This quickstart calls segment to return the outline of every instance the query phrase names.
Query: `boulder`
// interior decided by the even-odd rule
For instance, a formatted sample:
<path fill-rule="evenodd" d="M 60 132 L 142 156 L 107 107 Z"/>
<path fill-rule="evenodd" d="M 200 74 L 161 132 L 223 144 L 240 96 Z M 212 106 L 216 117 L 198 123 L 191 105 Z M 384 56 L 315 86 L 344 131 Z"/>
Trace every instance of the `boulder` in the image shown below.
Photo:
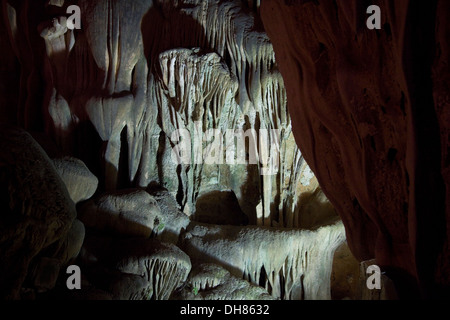
<path fill-rule="evenodd" d="M 91 236 L 85 243 L 81 260 L 90 276 L 92 284 L 101 289 L 111 293 L 114 299 L 161 300 L 167 300 L 177 288 L 183 284 L 191 269 L 190 258 L 176 246 L 172 244 L 163 243 L 155 239 L 129 238 L 116 238 L 101 236 Z"/>
<path fill-rule="evenodd" d="M 163 217 L 163 219 L 165 222 L 164 228 L 157 234 L 159 241 L 177 244 L 180 234 L 186 230 L 190 222 L 190 218 L 186 214 L 180 210 L 179 206 L 172 194 L 165 189 L 158 187 L 153 186 L 146 189 L 152 196 L 156 201 Z"/>
<path fill-rule="evenodd" d="M 85 236 L 85 228 L 83 223 L 79 220 L 75 219 L 67 235 L 58 241 L 49 248 L 49 250 L 46 250 L 46 254 L 51 257 L 59 260 L 62 265 L 65 265 L 76 258 L 79 254 L 83 244 Z"/>
<path fill-rule="evenodd" d="M 57 241 L 66 237 L 76 216 L 75 206 L 64 184 L 49 157 L 28 133 L 22 129 L 5 125 L 0 125 L 0 266 L 0 298 L 5 299 L 18 299 L 22 285 L 27 275 L 30 261 L 43 250 Z"/>
<path fill-rule="evenodd" d="M 157 204 L 154 198 L 144 190 L 136 189 L 124 190 L 104 194 L 83 204 L 79 210 L 79 219 L 84 223 L 86 227 L 119 235 L 127 236 L 148 237 L 153 233 L 161 232 L 164 228 L 165 221 Z"/>
<path fill-rule="evenodd" d="M 93 196 L 97 189 L 98 185 L 98 179 L 87 167 L 82 160 L 71 157 L 65 157 L 52 160 L 61 178 L 64 182 L 72 200 L 76 203 L 87 200 Z"/>

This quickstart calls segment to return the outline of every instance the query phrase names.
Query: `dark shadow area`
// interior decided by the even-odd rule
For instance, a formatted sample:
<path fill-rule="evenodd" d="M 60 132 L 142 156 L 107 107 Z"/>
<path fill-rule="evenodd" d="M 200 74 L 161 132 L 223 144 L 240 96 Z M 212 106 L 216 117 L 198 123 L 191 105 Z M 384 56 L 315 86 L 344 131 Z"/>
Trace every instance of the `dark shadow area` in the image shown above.
<path fill-rule="evenodd" d="M 144 52 L 149 67 L 149 71 L 161 76 L 161 71 L 158 66 L 160 54 L 165 51 L 176 48 L 191 48 L 198 47 L 207 51 L 212 51 L 205 35 L 205 31 L 201 25 L 190 16 L 182 12 L 182 8 L 189 8 L 189 5 L 180 3 L 177 7 L 170 7 L 170 4 L 162 4 L 155 1 L 151 8 L 142 19 L 141 28 L 144 48 Z"/>
<path fill-rule="evenodd" d="M 217 190 L 218 191 L 212 191 L 201 195 L 197 198 L 196 205 L 196 210 L 191 219 L 198 222 L 221 225 L 248 225 L 248 218 L 241 209 L 235 194 L 232 190 L 221 191 Z"/>
<path fill-rule="evenodd" d="M 0 22 L 0 46 L 2 49 L 2 53 L 0 56 L 0 80 L 1 78 L 0 87 L 0 122 L 2 122 L 17 125 L 17 108 L 19 100 L 20 76 L 20 71 L 21 67 L 18 60 L 13 51 L 10 40 L 6 24 L 9 22 L 5 19 L 1 19 Z"/>
<path fill-rule="evenodd" d="M 294 211 L 294 220 L 296 217 L 297 228 L 313 230 L 325 225 L 333 223 L 339 219 L 339 218 L 333 206 L 326 198 L 320 188 L 318 188 L 312 192 L 304 192 L 299 196 Z"/>
<path fill-rule="evenodd" d="M 98 191 L 104 190 L 104 185 L 105 181 L 103 172 L 103 168 L 101 160 L 103 156 L 102 157 L 103 142 L 91 122 L 87 120 L 80 123 L 76 126 L 72 134 L 74 143 L 73 156 L 83 161 L 89 169 L 99 180 Z"/>
<path fill-rule="evenodd" d="M 413 203 L 410 203 L 410 219 L 416 222 L 414 228 L 415 234 L 411 235 L 416 240 L 415 254 L 418 276 L 421 286 L 422 295 L 431 298 L 438 298 L 440 293 L 436 288 L 435 272 L 437 267 L 438 257 L 442 251 L 444 242 L 446 238 L 446 201 L 445 193 L 446 189 L 441 171 L 442 163 L 441 164 L 442 155 L 439 123 L 437 118 L 433 95 L 432 69 L 436 55 L 435 49 L 436 39 L 435 33 L 437 0 L 425 2 L 412 2 L 408 8 L 407 23 L 407 34 L 404 53 L 404 68 L 411 98 L 410 114 L 409 118 L 412 122 L 413 134 L 415 138 L 415 148 L 410 155 L 415 163 L 414 172 L 414 178 Z"/>

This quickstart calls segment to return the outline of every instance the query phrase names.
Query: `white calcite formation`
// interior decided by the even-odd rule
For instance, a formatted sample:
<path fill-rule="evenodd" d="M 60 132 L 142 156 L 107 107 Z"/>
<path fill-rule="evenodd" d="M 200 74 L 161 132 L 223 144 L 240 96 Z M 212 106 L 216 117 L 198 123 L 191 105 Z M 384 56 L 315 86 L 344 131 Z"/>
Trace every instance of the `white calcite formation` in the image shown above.
<path fill-rule="evenodd" d="M 283 80 L 277 68 L 273 49 L 257 15 L 259 2 L 223 1 L 124 1 L 112 0 L 90 1 L 82 0 L 79 5 L 83 14 L 83 27 L 75 33 L 59 23 L 57 19 L 40 27 L 41 35 L 45 42 L 53 76 L 47 83 L 48 109 L 47 128 L 63 150 L 73 150 L 80 143 L 90 144 L 89 137 L 78 127 L 89 121 L 103 143 L 100 179 L 106 190 L 114 190 L 122 186 L 118 174 L 124 173 L 128 182 L 145 188 L 150 182 L 156 182 L 168 189 L 176 198 L 182 211 L 189 215 L 194 214 L 196 198 L 203 193 L 215 190 L 233 190 L 250 223 L 267 226 L 299 227 L 300 192 L 315 178 L 303 173 L 309 172 L 293 138 Z M 256 155 L 256 163 L 228 165 L 225 152 L 222 164 L 198 163 L 198 144 L 191 145 L 192 163 L 179 165 L 173 161 L 172 152 L 178 142 L 172 134 L 178 130 L 187 130 L 191 136 L 204 136 L 209 129 L 220 130 L 222 135 L 228 130 L 252 130 L 250 148 L 236 151 Z M 260 137 L 261 130 L 277 130 L 277 135 L 269 135 L 265 142 Z M 215 144 L 210 141 L 200 141 L 205 152 Z M 224 138 L 222 149 L 230 151 L 231 147 Z M 266 162 L 267 157 L 274 163 L 272 172 Z"/>
<path fill-rule="evenodd" d="M 87 276 L 93 285 L 112 294 L 114 299 L 127 300 L 167 300 L 177 288 L 183 285 L 191 269 L 190 259 L 186 254 L 173 244 L 163 243 L 153 239 L 132 238 L 122 239 L 114 239 L 106 237 L 92 237 L 85 242 L 82 258 L 84 268 L 87 272 Z"/>
<path fill-rule="evenodd" d="M 77 203 L 90 199 L 96 191 L 98 186 L 98 179 L 86 166 L 81 160 L 70 157 L 53 159 L 53 162 L 57 171 L 64 183 L 69 193 L 72 200 Z"/>
<path fill-rule="evenodd" d="M 259 286 L 252 284 L 245 280 L 231 275 L 229 271 L 218 265 L 206 263 L 193 267 L 184 288 L 179 294 L 174 296 L 175 299 L 190 300 L 275 300 L 275 298 L 268 294 L 266 290 Z"/>
<path fill-rule="evenodd" d="M 191 285 L 198 286 L 204 299 L 267 298 L 268 291 L 274 299 L 329 299 L 331 267 L 334 251 L 345 238 L 344 229 L 318 184 L 297 146 L 293 136 L 284 81 L 278 69 L 273 49 L 259 16 L 259 1 L 179 0 L 78 0 L 82 15 L 82 29 L 70 30 L 65 24 L 63 2 L 54 0 L 51 7 L 62 9 L 61 17 L 39 23 L 38 30 L 42 47 L 43 66 L 42 101 L 37 110 L 44 110 L 40 125 L 64 153 L 81 159 L 99 179 L 83 189 L 84 182 L 76 183 L 73 200 L 80 203 L 77 216 L 85 225 L 87 234 L 80 258 L 87 267 L 92 285 L 105 291 L 116 299 L 167 299 L 187 279 L 191 266 L 190 257 L 198 263 L 205 262 L 220 265 L 222 269 L 207 268 L 190 278 Z M 19 61 L 28 61 L 30 57 L 19 49 L 29 46 L 16 22 L 23 10 L 6 3 L 4 9 L 12 45 Z M 32 92 L 24 92 L 23 115 L 31 115 L 34 103 Z M 35 70 L 24 69 L 23 83 L 33 84 Z M 63 173 L 70 171 L 73 163 L 56 163 Z M 224 272 L 220 281 L 210 275 L 216 272 Z M 198 224 L 202 220 L 223 226 Z M 239 141 L 240 133 L 244 134 L 244 141 Z M 181 244 L 187 255 L 177 248 Z M 98 188 L 98 195 L 89 199 Z M 154 236 L 163 243 L 148 238 Z"/>
<path fill-rule="evenodd" d="M 161 243 L 155 246 L 155 242 L 130 240 L 124 241 L 115 247 L 115 251 L 112 258 L 109 262 L 117 270 L 125 274 L 137 275 L 144 278 L 150 285 L 147 287 L 152 290 L 152 294 L 148 293 L 147 297 L 156 300 L 167 300 L 176 288 L 178 288 L 186 279 L 191 268 L 190 260 L 188 256 L 174 245 Z"/>
<path fill-rule="evenodd" d="M 187 228 L 190 222 L 190 220 L 188 216 L 180 210 L 178 205 L 176 201 L 170 193 L 166 190 L 156 189 L 158 190 L 150 190 L 148 191 L 155 200 L 160 210 L 163 217 L 163 221 L 164 227 L 159 229 L 157 233 L 155 233 L 157 237 L 160 241 L 175 244 L 177 245 L 180 234 L 184 232 Z"/>
<path fill-rule="evenodd" d="M 345 239 L 345 231 L 341 221 L 312 230 L 280 229 L 250 226 L 246 227 L 232 226 L 217 226 L 202 224 L 194 225 L 183 236 L 183 249 L 191 258 L 194 263 L 213 263 L 221 265 L 237 277 L 241 277 L 255 284 L 265 287 L 270 294 L 276 298 L 297 300 L 302 299 L 309 300 L 330 299 L 330 281 L 334 252 Z"/>
<path fill-rule="evenodd" d="M 144 190 L 133 189 L 111 193 L 107 193 L 90 200 L 81 206 L 79 210 L 79 218 L 86 226 L 100 231 L 104 231 L 111 234 L 148 238 L 152 233 L 156 234 L 164 229 L 165 224 L 165 220 L 154 198 Z"/>

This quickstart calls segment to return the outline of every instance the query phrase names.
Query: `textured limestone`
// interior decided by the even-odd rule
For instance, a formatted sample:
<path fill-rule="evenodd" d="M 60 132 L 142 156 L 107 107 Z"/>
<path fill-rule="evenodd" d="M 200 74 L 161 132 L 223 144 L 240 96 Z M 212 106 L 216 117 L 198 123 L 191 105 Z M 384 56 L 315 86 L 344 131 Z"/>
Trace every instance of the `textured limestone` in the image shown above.
<path fill-rule="evenodd" d="M 135 189 L 123 190 L 112 193 L 104 194 L 85 203 L 79 210 L 79 217 L 86 227 L 93 228 L 100 231 L 104 231 L 115 234 L 129 236 L 138 236 L 148 238 L 153 232 L 156 234 L 164 229 L 165 221 L 157 204 L 155 199 L 143 190 Z"/>
<path fill-rule="evenodd" d="M 265 29 L 273 44 L 280 71 L 284 78 L 295 139 L 326 195 L 344 221 L 349 245 L 356 258 L 361 261 L 376 258 L 377 262 L 397 274 L 393 279 L 397 286 L 402 287 L 401 296 L 408 297 L 448 295 L 450 258 L 449 253 L 449 183 L 448 140 L 449 98 L 448 1 L 440 0 L 429 2 L 381 1 L 377 3 L 382 13 L 381 30 L 369 30 L 365 24 L 367 17 L 362 1 L 324 1 L 264 1 L 260 10 Z"/>
<path fill-rule="evenodd" d="M 175 245 L 162 243 L 157 240 L 135 238 L 123 239 L 115 239 L 104 237 L 91 237 L 85 243 L 83 255 L 83 260 L 92 283 L 96 287 L 112 293 L 114 299 L 126 300 L 130 299 L 147 300 L 167 300 L 171 295 L 186 279 L 191 269 L 190 258 Z"/>
<path fill-rule="evenodd" d="M 232 224 L 252 224 L 266 227 L 245 243 L 249 255 L 265 234 L 279 245 L 270 247 L 286 259 L 290 254 L 299 258 L 297 243 L 291 253 L 290 243 L 270 227 L 316 228 L 334 219 L 334 213 L 294 140 L 284 81 L 278 68 L 272 46 L 259 18 L 259 1 L 221 1 L 79 0 L 83 18 L 83 28 L 74 32 L 66 28 L 62 18 L 64 8 L 43 8 L 34 0 L 22 1 L 6 1 L 2 9 L 7 20 L 2 34 L 8 35 L 12 53 L 0 58 L 20 61 L 20 84 L 15 119 L 24 127 L 45 131 L 65 154 L 81 159 L 99 179 L 98 191 L 107 194 L 90 200 L 80 210 L 80 219 L 92 233 L 106 230 L 117 235 L 148 237 L 153 231 L 163 241 L 177 244 L 179 236 L 188 226 L 190 216 L 195 219 L 197 204 L 201 207 L 204 196 L 212 193 L 233 192 L 241 209 L 232 211 L 240 220 L 223 219 L 223 204 L 211 207 L 209 221 Z M 263 248 L 258 251 L 255 265 L 241 267 L 246 278 L 257 284 L 261 281 L 274 296 L 286 298 L 329 298 L 330 263 L 335 240 L 340 242 L 342 234 L 327 225 L 324 232 L 302 230 L 299 234 L 312 241 L 306 234 L 324 233 L 323 238 L 331 237 L 332 246 L 308 250 L 317 256 L 304 268 L 292 278 L 283 270 L 283 262 L 270 263 Z M 204 135 L 211 129 L 221 130 L 217 140 L 201 140 L 202 149 L 210 151 L 227 130 L 250 130 L 245 153 L 257 155 L 257 164 L 223 164 L 192 163 L 179 165 L 173 161 L 172 152 L 177 142 L 173 133 L 185 129 L 191 136 Z M 117 298 L 168 297 L 170 290 L 158 290 L 134 273 L 129 274 L 114 265 L 103 285 Z M 147 188 L 152 183 L 167 189 L 154 195 L 161 212 L 147 208 L 152 202 L 143 191 L 121 194 L 116 191 L 128 188 Z M 267 142 L 260 138 L 260 130 L 278 130 Z M 153 269 L 152 274 L 170 272 L 170 264 Z M 270 157 L 275 165 L 270 175 L 264 160 Z M 224 139 L 224 160 L 232 145 Z M 87 251 L 82 252 L 93 263 L 99 259 Z M 326 267 L 311 268 L 323 258 Z M 195 156 L 198 147 L 194 143 L 189 150 Z M 316 272 L 324 272 L 320 281 Z M 104 242 L 105 247 L 117 245 Z M 233 208 L 239 208 L 233 199 Z M 297 264 L 291 261 L 286 267 Z M 57 19 L 45 21 L 50 16 Z M 159 223 L 155 229 L 155 217 Z M 244 284 L 236 280 L 236 286 Z"/>
<path fill-rule="evenodd" d="M 64 182 L 68 190 L 72 200 L 76 203 L 90 199 L 94 194 L 97 189 L 98 183 L 97 177 L 90 172 L 90 171 L 82 161 L 78 159 L 69 157 L 64 157 L 66 158 L 54 159 L 52 160 L 61 178 Z"/>
<path fill-rule="evenodd" d="M 74 32 L 63 25 L 64 7 L 52 6 L 41 9 L 38 3 L 26 0 L 23 5 L 7 1 L 4 11 L 8 18 L 5 33 L 10 34 L 10 43 L 16 59 L 22 62 L 21 82 L 34 84 L 20 87 L 17 120 L 26 128 L 43 128 L 65 153 L 83 160 L 98 178 L 100 191 L 112 191 L 133 186 L 147 187 L 153 181 L 169 190 L 187 215 L 194 214 L 196 200 L 200 194 L 216 190 L 233 190 L 250 223 L 269 226 L 299 227 L 299 191 L 307 180 L 302 178 L 304 171 L 309 177 L 306 164 L 294 141 L 283 80 L 276 64 L 273 49 L 258 17 L 259 3 L 236 1 L 127 1 L 115 0 L 79 1 L 83 16 L 83 28 Z M 262 161 L 266 152 L 278 165 L 273 175 L 259 175 L 268 168 L 260 163 L 239 165 L 195 164 L 179 166 L 172 162 L 171 152 L 176 142 L 171 137 L 174 130 L 185 129 L 192 135 L 212 129 L 253 130 L 257 133 L 250 138 L 256 143 L 259 129 L 279 130 L 279 139 L 273 136 L 267 144 L 255 143 L 256 153 Z M 50 10 L 57 19 L 23 23 L 39 29 L 39 34 L 18 27 L 27 16 L 40 15 Z M 31 43 L 36 44 L 36 54 L 25 50 Z M 38 96 L 44 91 L 44 99 Z M 204 148 L 212 145 L 204 142 Z"/>
<path fill-rule="evenodd" d="M 178 243 L 179 236 L 186 230 L 190 222 L 190 220 L 188 216 L 180 210 L 179 206 L 174 197 L 167 190 L 157 187 L 155 188 L 149 187 L 147 191 L 149 192 L 156 201 L 163 217 L 164 217 L 165 224 L 163 229 L 157 233 L 157 237 L 160 241 L 174 244 Z"/>
<path fill-rule="evenodd" d="M 76 258 L 80 252 L 86 233 L 84 224 L 80 220 L 76 219 L 73 222 L 71 227 L 66 236 L 52 245 L 48 253 L 49 254 L 53 251 L 51 257 L 58 259 L 60 261 L 61 265 L 65 266 Z"/>
<path fill-rule="evenodd" d="M 21 286 L 27 275 L 29 265 L 34 257 L 55 242 L 65 237 L 68 233 L 76 216 L 75 207 L 64 185 L 50 159 L 29 134 L 23 130 L 5 125 L 0 125 L 0 204 L 1 210 L 0 225 L 0 296 L 4 299 L 18 299 Z"/>
<path fill-rule="evenodd" d="M 330 299 L 330 280 L 334 251 L 345 239 L 344 229 L 341 221 L 327 226 L 323 226 L 315 230 L 280 229 L 250 226 L 246 227 L 232 226 L 218 226 L 202 224 L 191 225 L 187 232 L 182 236 L 182 248 L 191 258 L 194 263 L 213 263 L 221 265 L 237 277 L 241 277 L 255 284 L 263 286 L 274 297 L 288 300 L 311 299 Z"/>
<path fill-rule="evenodd" d="M 220 266 L 212 264 L 201 264 L 192 268 L 183 291 L 175 296 L 174 299 L 189 300 L 274 300 L 275 298 L 268 294 L 266 290 L 261 287 L 252 284 L 242 279 L 232 276 L 227 270 Z"/>

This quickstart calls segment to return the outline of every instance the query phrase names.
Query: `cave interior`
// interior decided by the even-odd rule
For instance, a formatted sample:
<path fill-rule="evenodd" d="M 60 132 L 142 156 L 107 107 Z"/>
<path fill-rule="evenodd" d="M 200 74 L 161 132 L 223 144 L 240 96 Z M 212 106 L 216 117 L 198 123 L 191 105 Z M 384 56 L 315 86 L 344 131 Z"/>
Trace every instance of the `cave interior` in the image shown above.
<path fill-rule="evenodd" d="M 0 300 L 387 300 L 450 298 L 450 26 L 450 1 L 367 0 L 283 0 L 2 0 L 0 27 Z M 373 4 L 379 9 L 378 16 L 367 9 Z M 378 27 L 370 28 L 371 18 Z"/>

